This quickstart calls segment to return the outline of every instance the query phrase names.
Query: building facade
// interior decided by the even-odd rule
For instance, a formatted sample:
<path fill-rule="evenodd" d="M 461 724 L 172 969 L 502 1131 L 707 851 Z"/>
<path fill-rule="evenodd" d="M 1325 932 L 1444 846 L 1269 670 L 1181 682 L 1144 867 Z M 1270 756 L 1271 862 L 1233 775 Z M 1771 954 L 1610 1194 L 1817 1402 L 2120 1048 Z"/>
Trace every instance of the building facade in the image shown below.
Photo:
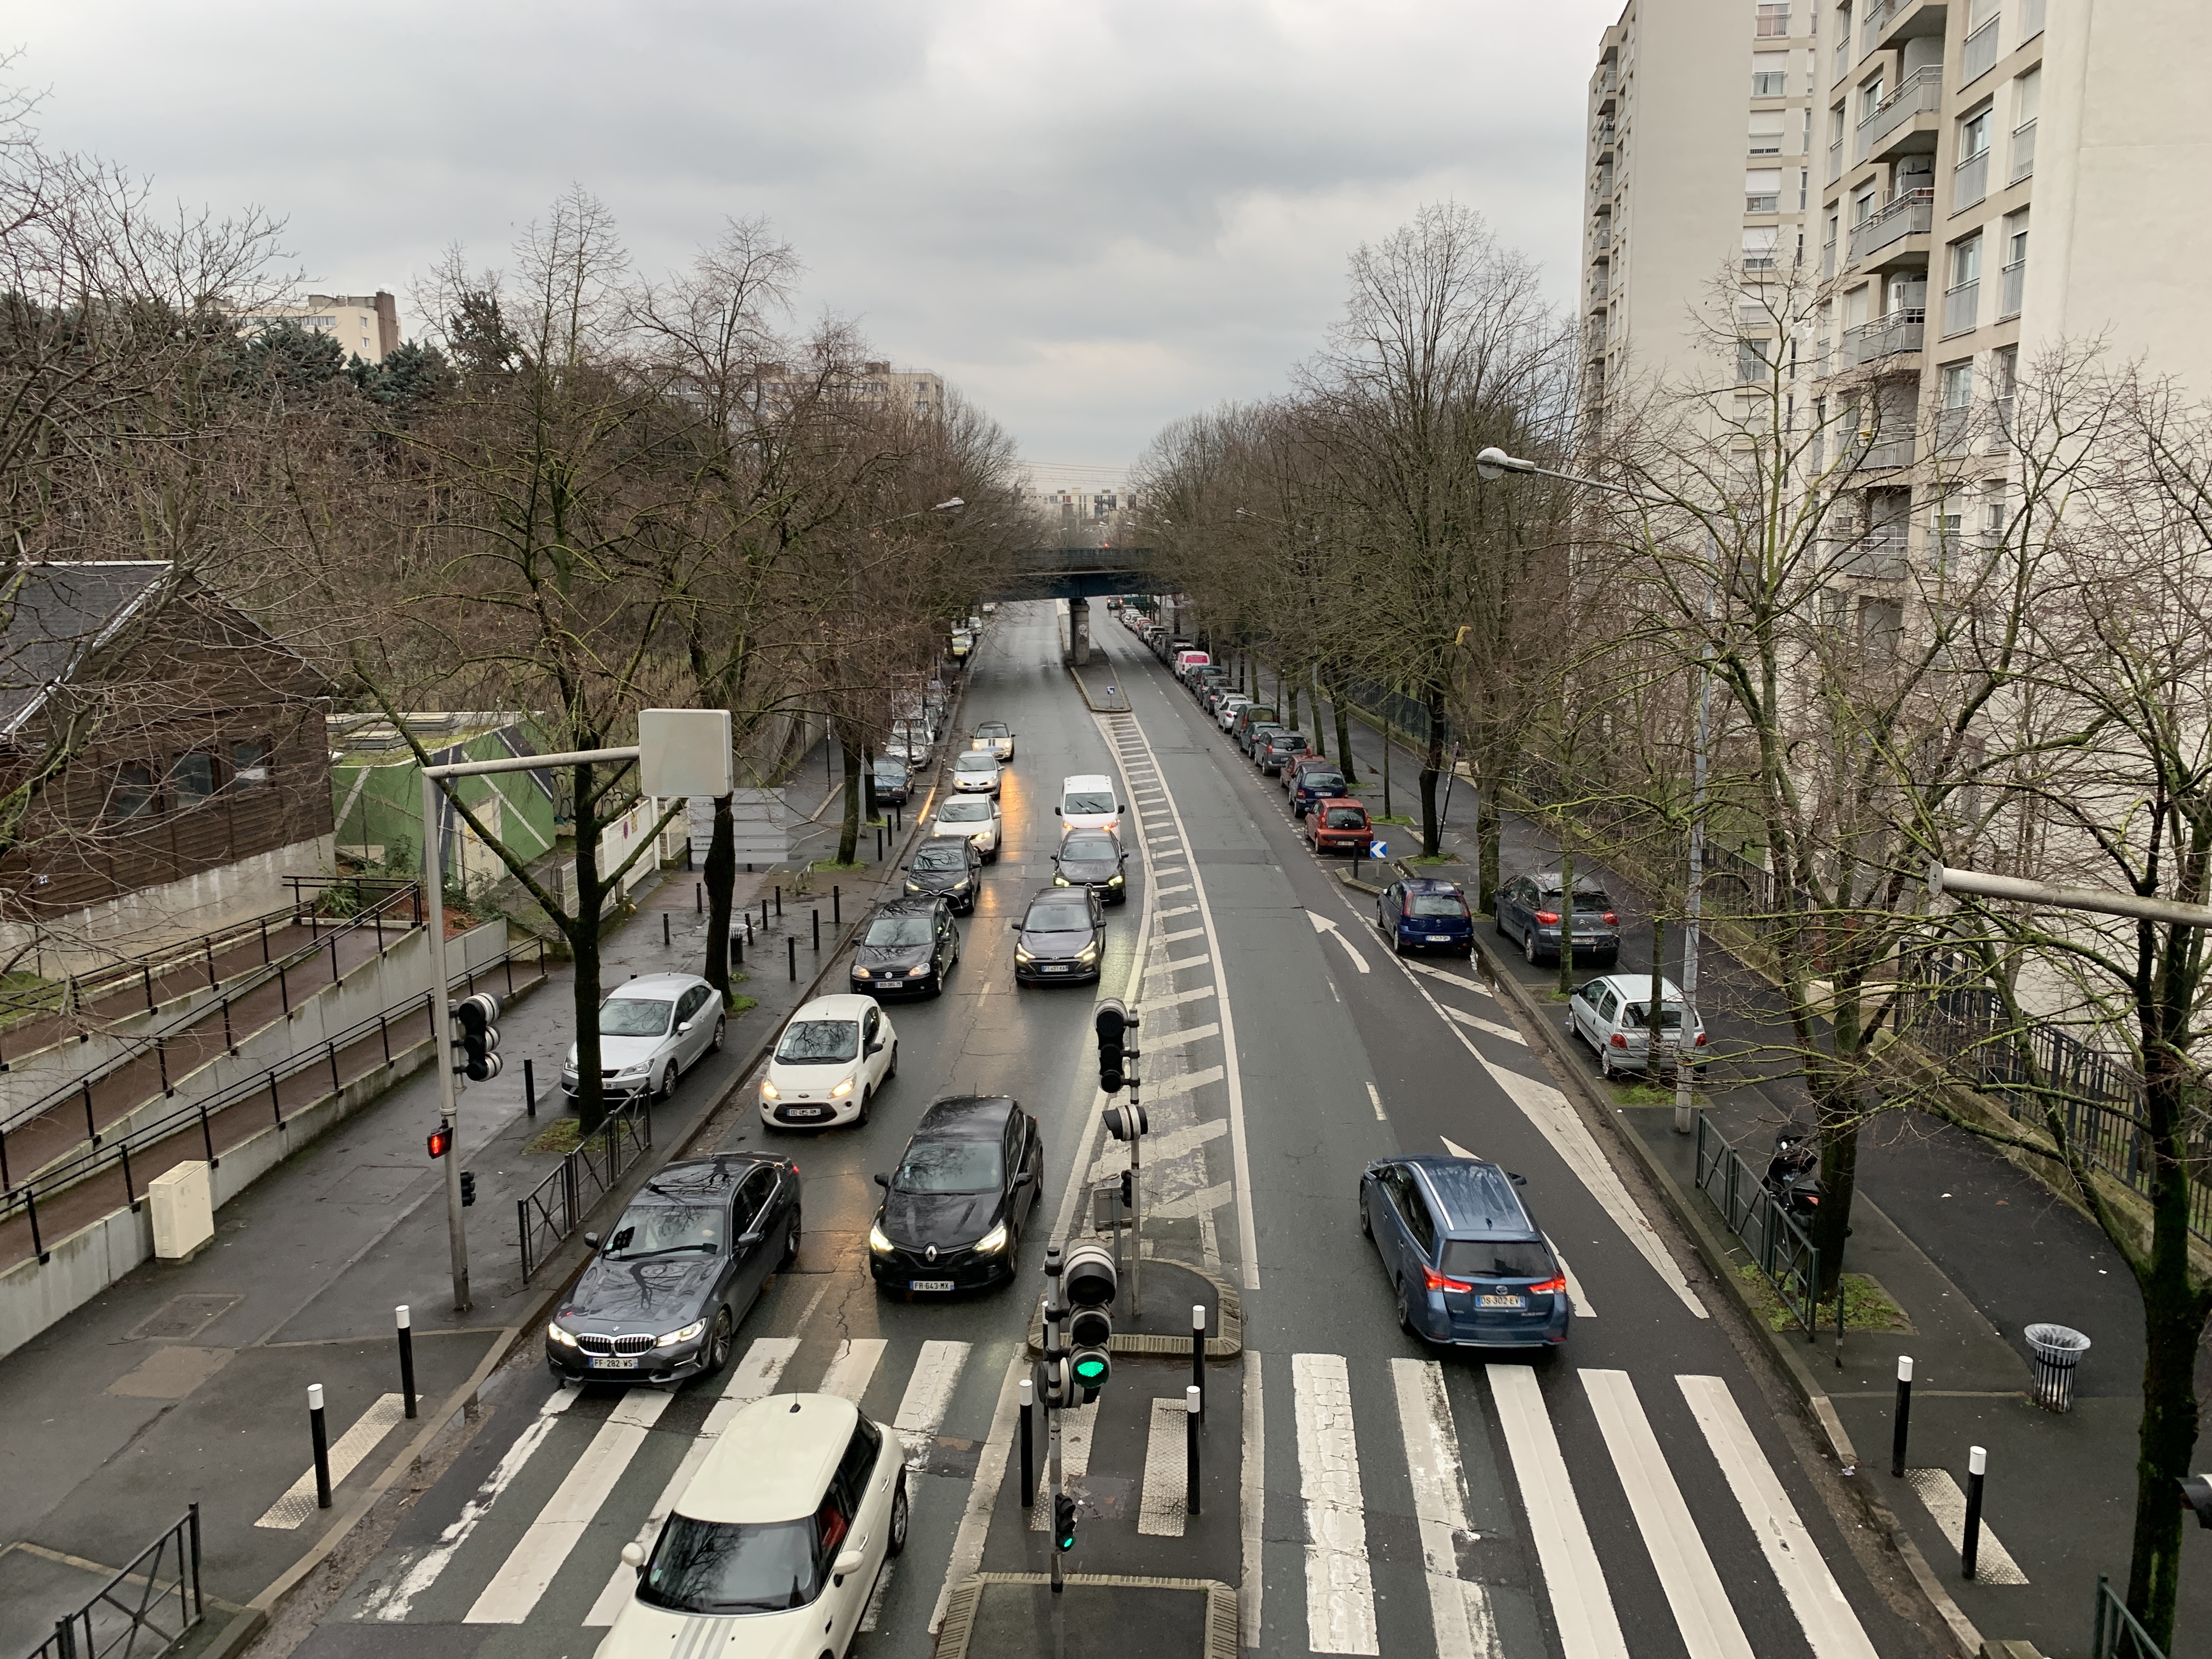
<path fill-rule="evenodd" d="M 944 379 L 932 371 L 895 371 L 888 362 L 874 361 L 863 363 L 855 370 L 830 372 L 822 388 L 840 400 L 872 410 L 894 410 L 926 416 L 942 415 L 945 395 Z M 763 365 L 759 378 L 763 402 L 769 408 L 787 408 L 816 390 L 815 377 L 777 365 Z"/>
<path fill-rule="evenodd" d="M 308 295 L 302 304 L 265 307 L 236 319 L 241 329 L 252 330 L 289 322 L 313 332 L 329 334 L 349 356 L 356 356 L 371 363 L 379 362 L 402 342 L 394 295 L 381 290 L 371 295 Z"/>

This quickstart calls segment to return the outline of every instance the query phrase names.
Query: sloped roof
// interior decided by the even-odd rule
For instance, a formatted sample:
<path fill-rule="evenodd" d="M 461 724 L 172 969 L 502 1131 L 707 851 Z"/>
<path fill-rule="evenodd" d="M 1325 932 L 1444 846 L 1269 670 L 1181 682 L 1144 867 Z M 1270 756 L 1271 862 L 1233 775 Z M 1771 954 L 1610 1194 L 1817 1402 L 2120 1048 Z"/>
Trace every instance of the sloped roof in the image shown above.
<path fill-rule="evenodd" d="M 89 653 L 131 616 L 173 568 L 168 562 L 35 562 L 16 567 L 0 594 L 0 730 L 13 728 L 43 697 L 48 688 L 68 680 Z"/>

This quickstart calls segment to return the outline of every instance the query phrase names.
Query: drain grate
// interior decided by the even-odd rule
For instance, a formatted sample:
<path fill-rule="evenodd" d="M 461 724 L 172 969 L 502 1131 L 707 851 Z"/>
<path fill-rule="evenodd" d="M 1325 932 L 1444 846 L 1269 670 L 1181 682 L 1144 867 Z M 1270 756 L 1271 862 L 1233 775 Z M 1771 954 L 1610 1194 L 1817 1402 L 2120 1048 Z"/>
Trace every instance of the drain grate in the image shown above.
<path fill-rule="evenodd" d="M 172 1298 L 127 1333 L 130 1340 L 179 1340 L 192 1337 L 244 1299 L 240 1294 L 186 1291 Z"/>

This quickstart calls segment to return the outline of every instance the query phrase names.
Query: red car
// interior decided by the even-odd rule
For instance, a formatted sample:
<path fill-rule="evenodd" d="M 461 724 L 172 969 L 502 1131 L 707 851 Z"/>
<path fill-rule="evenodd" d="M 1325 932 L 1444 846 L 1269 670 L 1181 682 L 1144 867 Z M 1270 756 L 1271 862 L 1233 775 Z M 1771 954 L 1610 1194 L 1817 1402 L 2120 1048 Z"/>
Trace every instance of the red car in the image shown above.
<path fill-rule="evenodd" d="M 1360 857 L 1369 854 L 1373 832 L 1365 806 L 1356 799 L 1340 797 L 1316 801 L 1309 810 L 1303 830 L 1304 837 L 1316 854 L 1348 852 Z"/>

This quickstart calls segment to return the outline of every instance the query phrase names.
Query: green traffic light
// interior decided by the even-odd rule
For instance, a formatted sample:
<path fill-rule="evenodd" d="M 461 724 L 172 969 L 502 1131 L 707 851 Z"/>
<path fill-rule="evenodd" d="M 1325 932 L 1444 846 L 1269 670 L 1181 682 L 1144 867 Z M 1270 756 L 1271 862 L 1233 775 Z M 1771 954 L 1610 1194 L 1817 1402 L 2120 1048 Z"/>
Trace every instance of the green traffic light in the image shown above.
<path fill-rule="evenodd" d="M 1077 1380 L 1085 1386 L 1094 1387 L 1106 1380 L 1109 1373 L 1109 1364 L 1103 1356 L 1085 1357 L 1077 1362 L 1074 1369 Z"/>

